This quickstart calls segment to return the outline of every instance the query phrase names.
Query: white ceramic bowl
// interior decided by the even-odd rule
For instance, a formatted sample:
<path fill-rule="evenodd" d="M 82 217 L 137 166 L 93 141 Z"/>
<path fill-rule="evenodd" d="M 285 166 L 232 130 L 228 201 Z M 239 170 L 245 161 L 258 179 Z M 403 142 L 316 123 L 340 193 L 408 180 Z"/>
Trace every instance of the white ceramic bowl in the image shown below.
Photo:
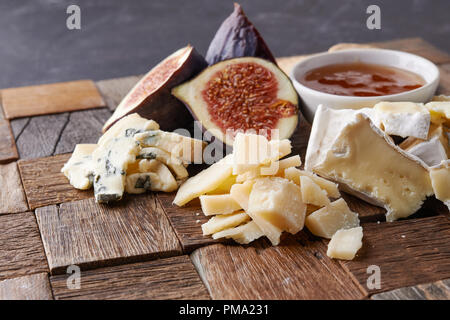
<path fill-rule="evenodd" d="M 436 65 L 428 60 L 413 54 L 394 50 L 376 49 L 353 49 L 344 51 L 330 52 L 314 55 L 296 64 L 291 72 L 290 77 L 303 103 L 302 110 L 305 117 L 311 123 L 318 105 L 323 104 L 329 107 L 340 109 L 357 109 L 365 107 L 371 107 L 379 101 L 401 101 L 424 102 L 430 101 L 435 93 L 439 83 L 439 71 Z M 410 71 L 422 76 L 426 83 L 425 85 L 417 89 L 397 94 L 373 97 L 364 97 L 342 96 L 325 93 L 309 88 L 305 86 L 296 80 L 312 69 L 331 64 L 342 63 L 350 63 L 352 62 L 361 62 L 395 67 Z"/>

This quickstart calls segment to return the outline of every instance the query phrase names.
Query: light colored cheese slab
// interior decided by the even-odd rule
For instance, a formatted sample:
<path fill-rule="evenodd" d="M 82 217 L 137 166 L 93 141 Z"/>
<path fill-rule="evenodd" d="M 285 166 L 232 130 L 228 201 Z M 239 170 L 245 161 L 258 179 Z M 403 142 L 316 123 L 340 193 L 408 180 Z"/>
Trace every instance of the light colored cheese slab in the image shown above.
<path fill-rule="evenodd" d="M 359 220 L 358 215 L 350 210 L 345 200 L 341 198 L 333 202 L 329 205 L 325 207 L 313 212 L 306 217 L 305 224 L 310 232 L 317 236 L 330 239 L 334 235 L 337 230 L 351 228 L 359 226 Z"/>
<path fill-rule="evenodd" d="M 436 124 L 445 124 L 446 126 L 450 126 L 450 101 L 434 101 L 427 103 L 425 106 L 428 110 L 431 116 L 431 121 Z"/>
<path fill-rule="evenodd" d="M 92 185 L 94 170 L 94 164 L 92 160 L 92 155 L 93 151 L 97 148 L 97 144 L 77 144 L 71 157 L 61 170 L 64 174 L 69 180 L 71 185 L 78 189 L 84 190 L 89 189 Z"/>
<path fill-rule="evenodd" d="M 440 200 L 446 204 L 450 210 L 450 160 L 445 160 L 441 164 L 430 169 L 430 175 L 433 188 L 436 198 Z"/>
<path fill-rule="evenodd" d="M 383 129 L 386 134 L 400 136 L 405 138 L 410 136 L 422 139 L 427 139 L 430 123 L 430 114 L 423 104 L 419 103 L 405 102 L 380 102 L 374 106 L 378 123 L 377 125 Z"/>
<path fill-rule="evenodd" d="M 303 203 L 310 204 L 321 207 L 329 205 L 330 201 L 325 190 L 322 190 L 319 185 L 318 185 L 310 178 L 306 176 L 300 176 L 300 184 Z"/>
<path fill-rule="evenodd" d="M 224 230 L 213 234 L 213 239 L 230 238 L 237 242 L 241 244 L 247 244 L 263 236 L 264 234 L 258 226 L 253 220 L 243 225 L 233 228 Z"/>
<path fill-rule="evenodd" d="M 246 211 L 248 211 L 248 204 L 250 195 L 254 182 L 255 181 L 249 180 L 241 184 L 238 183 L 233 185 L 230 190 L 230 196 L 238 203 L 240 207 Z"/>
<path fill-rule="evenodd" d="M 203 195 L 199 197 L 202 211 L 206 216 L 222 214 L 229 214 L 242 209 L 240 205 L 234 200 L 230 194 L 222 194 L 220 195 Z"/>
<path fill-rule="evenodd" d="M 336 232 L 333 236 L 328 245 L 327 256 L 337 259 L 347 260 L 351 260 L 355 257 L 357 252 L 362 246 L 363 231 L 362 227 L 357 227 L 349 229 L 343 229 Z"/>
<path fill-rule="evenodd" d="M 292 181 L 298 185 L 300 185 L 300 177 L 305 176 L 309 178 L 322 189 L 327 192 L 328 197 L 335 198 L 340 198 L 340 193 L 337 184 L 333 182 L 318 176 L 311 172 L 302 170 L 295 168 L 291 167 L 284 170 L 284 177 Z"/>
<path fill-rule="evenodd" d="M 253 186 L 250 194 L 247 212 L 268 238 L 274 243 L 278 244 L 279 238 L 276 231 L 274 237 L 271 236 L 273 226 L 276 230 L 285 231 L 295 234 L 303 228 L 305 219 L 306 205 L 303 201 L 300 189 L 297 185 L 286 179 L 277 177 L 261 178 L 256 180 Z"/>
<path fill-rule="evenodd" d="M 232 228 L 237 226 L 250 220 L 250 217 L 244 212 L 238 212 L 240 213 L 227 214 L 214 216 L 207 222 L 202 225 L 203 235 L 208 235 L 216 233 L 226 229 Z"/>
<path fill-rule="evenodd" d="M 321 176 L 339 183 L 344 190 L 373 204 L 384 207 L 387 211 L 386 217 L 387 221 L 392 221 L 409 216 L 419 209 L 426 197 L 433 194 L 430 178 L 425 164 L 416 157 L 411 156 L 393 143 L 391 139 L 374 125 L 365 114 L 355 112 L 351 113 L 346 110 L 336 110 L 319 106 L 313 124 L 307 151 L 305 165 L 306 170 L 315 172 Z"/>
<path fill-rule="evenodd" d="M 230 154 L 226 157 L 202 171 L 195 176 L 190 178 L 181 185 L 174 199 L 173 203 L 179 206 L 182 206 L 195 198 L 212 191 L 219 187 L 223 183 L 231 176 L 233 162 Z"/>
<path fill-rule="evenodd" d="M 404 150 L 419 158 L 425 163 L 429 166 L 435 166 L 441 163 L 441 161 L 448 159 L 448 158 L 445 146 L 442 143 L 438 136 L 433 136 L 430 140 L 422 141 L 409 148 Z"/>
<path fill-rule="evenodd" d="M 155 159 L 165 164 L 174 174 L 177 180 L 182 180 L 188 178 L 188 173 L 186 169 L 181 160 L 174 156 L 173 156 L 168 152 L 158 148 L 154 147 L 149 147 L 147 148 L 143 148 L 141 149 L 137 158 L 140 159 Z"/>

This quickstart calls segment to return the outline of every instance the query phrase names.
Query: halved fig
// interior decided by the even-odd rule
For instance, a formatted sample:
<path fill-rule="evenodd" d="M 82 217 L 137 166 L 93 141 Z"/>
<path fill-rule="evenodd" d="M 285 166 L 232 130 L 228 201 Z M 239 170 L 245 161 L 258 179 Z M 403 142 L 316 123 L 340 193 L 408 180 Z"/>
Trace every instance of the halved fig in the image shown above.
<path fill-rule="evenodd" d="M 223 61 L 207 68 L 195 78 L 173 89 L 172 94 L 185 103 L 194 117 L 201 122 L 203 129 L 208 131 L 221 141 L 229 145 L 233 144 L 235 134 L 239 131 L 245 131 L 254 130 L 259 134 L 265 135 L 268 139 L 275 138 L 280 139 L 289 138 L 296 128 L 298 120 L 298 96 L 289 78 L 275 64 L 263 59 L 251 57 L 244 57 Z M 277 133 L 273 129 L 278 129 Z"/>
<path fill-rule="evenodd" d="M 157 65 L 144 76 L 131 90 L 120 103 L 111 117 L 105 124 L 102 131 L 104 132 L 116 122 L 125 116 L 132 113 L 137 113 L 141 116 L 148 119 L 152 119 L 161 124 L 164 129 L 169 131 L 182 127 L 193 119 L 185 109 L 182 103 L 172 96 L 170 92 L 173 87 L 188 80 L 197 74 L 207 66 L 206 60 L 191 46 L 189 45 L 176 51 Z"/>
<path fill-rule="evenodd" d="M 216 33 L 209 47 L 205 58 L 209 65 L 212 65 L 221 61 L 239 57 L 259 57 L 270 61 L 276 64 L 275 58 L 269 49 L 267 45 L 256 28 L 247 17 L 239 4 L 235 3 L 233 13 L 226 19 L 224 21 Z"/>

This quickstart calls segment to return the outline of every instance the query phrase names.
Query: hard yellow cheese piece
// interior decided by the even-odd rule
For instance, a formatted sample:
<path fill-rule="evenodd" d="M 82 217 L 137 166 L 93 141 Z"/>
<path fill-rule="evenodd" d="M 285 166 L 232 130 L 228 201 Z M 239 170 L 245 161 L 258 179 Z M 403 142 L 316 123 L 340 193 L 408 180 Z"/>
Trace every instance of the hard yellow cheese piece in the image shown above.
<path fill-rule="evenodd" d="M 219 215 L 213 217 L 207 222 L 202 225 L 203 235 L 209 235 L 226 229 L 235 227 L 241 224 L 250 220 L 250 217 L 244 212 L 239 212 L 239 213 Z"/>
<path fill-rule="evenodd" d="M 450 126 L 450 101 L 434 101 L 426 104 L 425 106 L 428 110 L 431 116 L 431 122 L 432 122 L 439 125 L 440 124 L 444 124 L 448 126 Z"/>
<path fill-rule="evenodd" d="M 233 228 L 224 230 L 213 234 L 213 239 L 227 238 L 231 238 L 235 241 L 241 244 L 247 244 L 263 236 L 264 234 L 258 226 L 253 220 L 243 225 Z"/>
<path fill-rule="evenodd" d="M 430 178 L 425 164 L 417 158 L 409 155 L 398 147 L 364 115 L 356 112 L 353 114 L 347 110 L 335 110 L 319 106 L 316 113 L 308 146 L 305 165 L 306 169 L 332 180 L 339 182 L 348 192 L 373 204 L 384 207 L 387 211 L 386 217 L 387 221 L 392 221 L 409 216 L 419 209 L 426 197 L 433 194 Z"/>
<path fill-rule="evenodd" d="M 328 245 L 327 256 L 338 259 L 347 260 L 352 260 L 355 256 L 357 252 L 362 246 L 363 231 L 362 227 L 354 227 L 356 228 L 338 230 L 333 236 Z"/>
<path fill-rule="evenodd" d="M 300 177 L 303 176 L 309 177 L 310 179 L 322 189 L 326 191 L 328 196 L 332 198 L 340 198 L 340 193 L 337 184 L 333 182 L 318 176 L 311 172 L 306 171 L 297 169 L 297 168 L 292 167 L 285 169 L 284 173 L 284 177 L 292 181 L 298 185 L 300 185 Z"/>
<path fill-rule="evenodd" d="M 84 190 L 89 189 L 92 185 L 94 165 L 92 161 L 92 155 L 93 151 L 97 148 L 97 144 L 78 144 L 75 148 L 70 159 L 64 166 L 61 170 L 64 174 L 69 180 L 71 185 L 78 189 Z"/>
<path fill-rule="evenodd" d="M 191 200 L 216 189 L 230 177 L 232 173 L 232 155 L 229 155 L 218 162 L 212 165 L 195 176 L 190 178 L 181 185 L 177 193 L 173 203 L 179 206 L 183 206 Z"/>
<path fill-rule="evenodd" d="M 240 207 L 246 211 L 248 210 L 248 204 L 250 195 L 254 182 L 255 181 L 250 180 L 240 184 L 235 184 L 231 187 L 230 192 L 230 196 L 238 203 Z"/>
<path fill-rule="evenodd" d="M 300 176 L 300 183 L 302 198 L 303 202 L 307 204 L 312 204 L 321 207 L 325 206 L 330 204 L 330 200 L 328 198 L 326 191 L 322 190 L 316 183 L 314 183 L 312 179 L 306 176 Z"/>
<path fill-rule="evenodd" d="M 305 218 L 306 206 L 303 202 L 301 192 L 298 186 L 286 179 L 274 177 L 256 179 L 250 194 L 247 212 L 250 216 L 274 245 L 278 244 L 281 231 L 286 231 L 295 234 L 303 228 Z"/>
<path fill-rule="evenodd" d="M 211 191 L 206 194 L 226 194 L 230 193 L 230 190 L 232 186 L 236 183 L 236 176 L 231 175 L 229 178 L 228 178 L 218 186 L 218 187 Z"/>
<path fill-rule="evenodd" d="M 221 214 L 228 214 L 232 213 L 241 209 L 240 205 L 234 200 L 230 194 L 223 194 L 221 195 L 204 195 L 200 196 L 200 202 L 203 213 L 207 216 Z"/>
<path fill-rule="evenodd" d="M 430 168 L 430 174 L 432 185 L 436 198 L 440 200 L 446 204 L 450 210 L 450 160 L 446 160 L 448 161 L 443 161 L 440 165 L 432 168 Z"/>
<path fill-rule="evenodd" d="M 341 198 L 331 203 L 331 204 L 312 213 L 306 217 L 305 224 L 310 232 L 317 236 L 330 239 L 338 229 L 346 229 L 359 226 L 359 220 L 358 215 L 350 210 L 345 200 Z"/>

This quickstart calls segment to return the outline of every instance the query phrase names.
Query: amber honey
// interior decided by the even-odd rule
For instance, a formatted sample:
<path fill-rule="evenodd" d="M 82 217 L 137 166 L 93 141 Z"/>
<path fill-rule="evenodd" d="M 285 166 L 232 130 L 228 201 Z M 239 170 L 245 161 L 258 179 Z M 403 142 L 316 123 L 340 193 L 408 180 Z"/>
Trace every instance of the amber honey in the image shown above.
<path fill-rule="evenodd" d="M 395 94 L 416 89 L 422 87 L 425 83 L 424 79 L 419 75 L 409 71 L 393 67 L 374 64 L 370 64 L 358 62 L 353 63 L 335 64 L 325 66 L 311 70 L 297 80 L 305 86 L 318 91 L 335 95 L 364 97 L 371 96 L 381 96 Z"/>

